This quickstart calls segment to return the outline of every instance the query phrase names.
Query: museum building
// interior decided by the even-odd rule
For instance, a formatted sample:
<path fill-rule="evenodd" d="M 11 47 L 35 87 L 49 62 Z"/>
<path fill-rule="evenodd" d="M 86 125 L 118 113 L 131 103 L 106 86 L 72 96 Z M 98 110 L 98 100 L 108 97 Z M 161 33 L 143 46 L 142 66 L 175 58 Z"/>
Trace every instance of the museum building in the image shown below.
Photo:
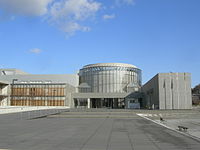
<path fill-rule="evenodd" d="M 98 63 L 84 66 L 79 70 L 78 74 L 31 74 L 15 69 L 0 69 L 0 105 L 3 106 L 65 106 L 71 108 L 111 108 L 144 109 L 192 109 L 191 90 L 191 77 L 190 73 L 159 73 L 145 84 L 142 86 L 142 74 L 141 69 L 131 64 L 117 63 Z"/>

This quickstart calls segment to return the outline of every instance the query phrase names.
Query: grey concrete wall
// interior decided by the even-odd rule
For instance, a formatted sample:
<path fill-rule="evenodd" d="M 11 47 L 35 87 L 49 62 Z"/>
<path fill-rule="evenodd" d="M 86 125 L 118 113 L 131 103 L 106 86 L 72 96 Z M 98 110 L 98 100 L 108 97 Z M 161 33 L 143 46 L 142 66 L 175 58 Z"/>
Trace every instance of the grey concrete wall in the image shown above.
<path fill-rule="evenodd" d="M 75 107 L 74 106 L 74 101 L 72 95 L 72 93 L 76 93 L 77 92 L 77 88 L 72 86 L 68 84 L 67 83 L 65 93 L 66 97 L 65 102 L 65 106 L 67 106 L 71 108 Z"/>
<path fill-rule="evenodd" d="M 53 83 L 66 83 L 71 85 L 75 87 L 78 87 L 79 81 L 78 75 L 76 74 L 36 74 L 38 75 L 34 74 L 28 74 L 26 75 L 0 75 L 0 80 L 3 81 L 7 81 L 11 83 L 12 83 L 13 78 L 14 79 L 18 79 L 19 80 L 14 82 L 18 83 L 26 81 L 30 82 L 31 81 L 43 81 L 41 82 L 47 81 L 51 81 Z"/>
<path fill-rule="evenodd" d="M 142 87 L 142 91 L 144 94 L 145 102 L 144 100 L 144 105 L 146 105 L 146 108 L 151 109 L 158 109 L 159 105 L 159 91 L 158 87 L 159 89 L 158 84 L 158 75 L 155 76 L 144 85 Z"/>
<path fill-rule="evenodd" d="M 9 89 L 10 85 L 6 85 L 6 84 L 1 85 L 1 82 L 0 85 L 0 106 L 8 106 L 9 104 L 9 93 L 10 87 Z"/>
<path fill-rule="evenodd" d="M 152 109 L 157 108 L 157 104 L 159 107 L 159 109 L 190 109 L 192 108 L 191 89 L 191 74 L 189 73 L 160 73 L 155 76 L 141 88 L 145 95 L 145 102 L 147 107 Z"/>
<path fill-rule="evenodd" d="M 160 73 L 159 75 L 158 73 L 159 79 L 159 93 L 160 109 L 191 109 L 192 107 L 191 85 L 191 74 L 189 73 Z"/>

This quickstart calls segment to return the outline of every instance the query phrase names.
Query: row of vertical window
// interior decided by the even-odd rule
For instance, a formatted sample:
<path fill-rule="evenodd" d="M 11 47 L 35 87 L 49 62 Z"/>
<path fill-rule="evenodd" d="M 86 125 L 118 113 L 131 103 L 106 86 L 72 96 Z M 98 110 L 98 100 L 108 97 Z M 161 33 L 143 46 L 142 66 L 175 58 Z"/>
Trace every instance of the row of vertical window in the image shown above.
<path fill-rule="evenodd" d="M 127 82 L 129 83 L 134 81 L 134 82 L 142 80 L 140 79 L 140 75 L 136 74 L 132 75 L 126 74 L 104 74 L 88 75 L 87 74 L 80 77 L 80 83 L 83 83 L 87 81 L 88 82 L 93 81 L 100 82 L 108 80 L 106 81 L 116 83 L 122 83 L 122 82 L 126 83 Z"/>
<path fill-rule="evenodd" d="M 82 72 L 91 72 L 106 71 L 137 71 L 141 69 L 129 67 L 92 67 L 90 68 L 84 68 L 79 71 Z"/>

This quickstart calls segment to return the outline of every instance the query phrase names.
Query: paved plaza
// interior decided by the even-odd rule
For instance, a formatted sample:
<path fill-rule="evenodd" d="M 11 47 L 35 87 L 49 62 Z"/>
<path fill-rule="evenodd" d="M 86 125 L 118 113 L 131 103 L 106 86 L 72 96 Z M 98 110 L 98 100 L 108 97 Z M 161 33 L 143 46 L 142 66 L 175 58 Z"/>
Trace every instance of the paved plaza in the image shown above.
<path fill-rule="evenodd" d="M 170 128 L 174 130 L 178 130 L 178 126 L 188 127 L 187 132 L 184 133 L 200 139 L 200 108 L 197 109 L 189 110 L 170 110 L 172 111 L 167 110 L 159 111 L 160 110 L 148 111 L 142 111 L 137 114 L 144 117 L 145 117 Z M 162 117 L 163 121 L 160 121 L 160 117 Z"/>
<path fill-rule="evenodd" d="M 74 150 L 147 150 L 187 150 L 185 149 L 199 150 L 200 142 L 197 140 L 161 126 L 136 115 L 139 112 L 135 111 L 111 110 L 103 111 L 105 110 L 92 110 L 86 111 L 67 110 L 59 114 L 37 117 L 38 112 L 29 112 L 6 114 L 0 114 L 0 149 L 23 150 Z"/>

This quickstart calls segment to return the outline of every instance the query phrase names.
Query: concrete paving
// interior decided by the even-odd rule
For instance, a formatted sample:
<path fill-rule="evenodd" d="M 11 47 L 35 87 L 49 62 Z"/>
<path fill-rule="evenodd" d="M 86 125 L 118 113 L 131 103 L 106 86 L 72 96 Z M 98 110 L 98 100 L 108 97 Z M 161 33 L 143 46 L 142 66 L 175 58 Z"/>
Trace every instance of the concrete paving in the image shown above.
<path fill-rule="evenodd" d="M 45 150 L 117 150 L 169 150 L 187 150 L 185 149 L 199 150 L 200 146 L 200 142 L 199 141 L 173 131 L 158 125 L 148 120 L 142 118 L 136 115 L 137 112 L 131 111 L 116 111 L 112 110 L 107 112 L 101 111 L 80 111 L 62 112 L 61 114 L 51 115 L 44 118 L 39 118 L 29 119 L 21 117 L 20 113 L 4 114 L 0 115 L 0 149 L 23 150 L 36 150 L 40 149 Z"/>
<path fill-rule="evenodd" d="M 199 109 L 187 110 L 182 110 L 160 111 L 156 110 L 158 111 L 141 112 L 137 114 L 144 117 L 146 117 L 157 122 L 157 123 L 161 123 L 161 124 L 170 128 L 178 131 L 178 126 L 183 126 L 189 128 L 185 131 L 183 130 L 181 131 L 185 133 L 184 134 L 192 136 L 197 138 L 200 139 L 200 109 L 198 108 Z M 160 117 L 162 117 L 164 121 L 160 121 Z"/>

